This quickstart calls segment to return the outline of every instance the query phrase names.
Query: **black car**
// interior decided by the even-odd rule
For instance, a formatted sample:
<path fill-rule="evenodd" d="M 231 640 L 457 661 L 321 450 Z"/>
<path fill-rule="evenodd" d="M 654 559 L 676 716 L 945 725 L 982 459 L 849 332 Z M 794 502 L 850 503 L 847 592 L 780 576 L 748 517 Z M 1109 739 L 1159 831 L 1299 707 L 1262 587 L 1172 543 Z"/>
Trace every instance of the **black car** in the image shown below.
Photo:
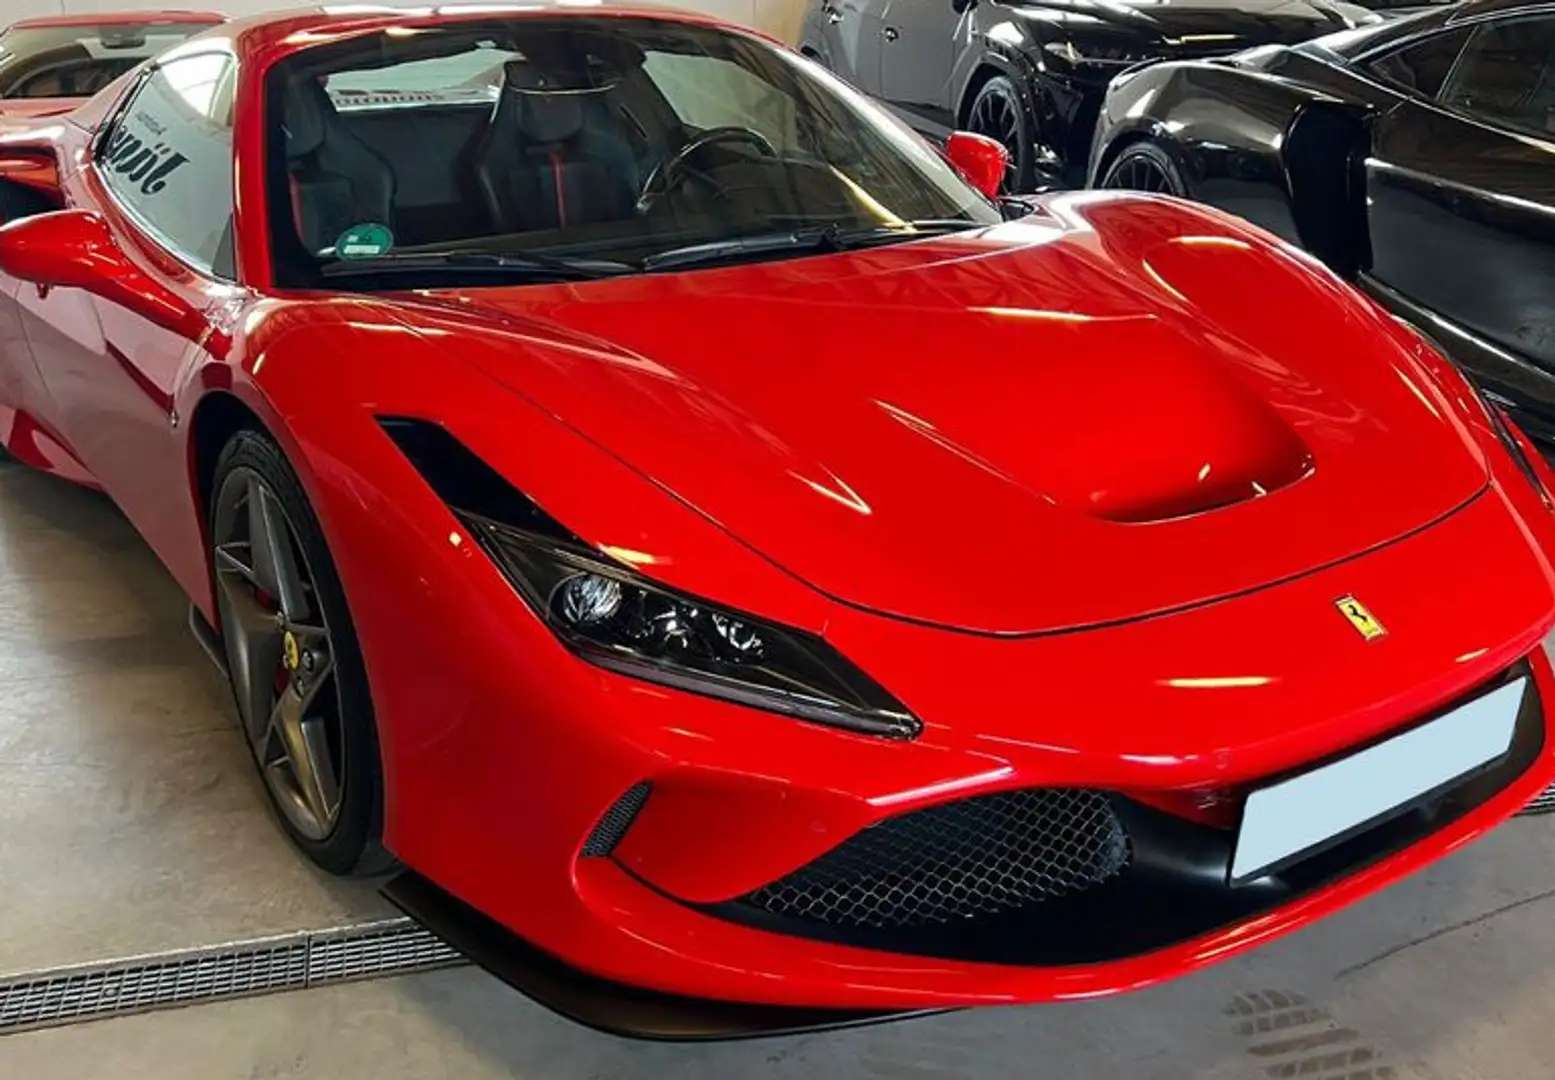
<path fill-rule="evenodd" d="M 1291 47 L 1264 49 L 1214 62 L 1168 63 L 1121 75 L 1107 93 L 1088 166 L 1092 186 L 1133 188 L 1191 197 L 1234 212 L 1303 247 L 1435 340 L 1513 413 L 1530 436 L 1555 446 L 1555 1 L 1469 0 L 1464 4 Z"/>
<path fill-rule="evenodd" d="M 1097 109 L 1109 79 L 1140 61 L 1221 55 L 1256 45 L 1297 42 L 1381 18 L 1367 9 L 1419 5 L 1423 0 L 1365 0 L 1366 7 L 1334 0 L 837 0 L 809 0 L 800 48 L 863 90 L 899 110 L 909 122 L 931 136 L 962 128 L 1001 140 L 1011 154 L 1010 186 L 1017 191 L 1082 181 Z"/>

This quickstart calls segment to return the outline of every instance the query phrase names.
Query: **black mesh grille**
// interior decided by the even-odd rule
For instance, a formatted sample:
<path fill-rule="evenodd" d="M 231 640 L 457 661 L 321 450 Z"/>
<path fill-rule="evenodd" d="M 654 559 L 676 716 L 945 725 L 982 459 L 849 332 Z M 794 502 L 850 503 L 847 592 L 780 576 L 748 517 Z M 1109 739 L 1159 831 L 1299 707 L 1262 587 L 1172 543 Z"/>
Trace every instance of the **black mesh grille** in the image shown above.
<path fill-rule="evenodd" d="M 1037 789 L 996 794 L 946 804 L 890 819 L 868 828 L 796 872 L 747 896 L 746 901 L 774 914 L 842 927 L 907 927 L 947 923 L 1021 908 L 1036 902 L 1091 888 L 1118 874 L 1128 863 L 1130 851 L 1126 833 L 1105 794 L 1077 789 Z"/>
<path fill-rule="evenodd" d="M 627 790 L 600 819 L 584 843 L 582 850 L 584 856 L 601 857 L 610 855 L 626 833 L 647 800 L 651 786 L 645 780 Z"/>

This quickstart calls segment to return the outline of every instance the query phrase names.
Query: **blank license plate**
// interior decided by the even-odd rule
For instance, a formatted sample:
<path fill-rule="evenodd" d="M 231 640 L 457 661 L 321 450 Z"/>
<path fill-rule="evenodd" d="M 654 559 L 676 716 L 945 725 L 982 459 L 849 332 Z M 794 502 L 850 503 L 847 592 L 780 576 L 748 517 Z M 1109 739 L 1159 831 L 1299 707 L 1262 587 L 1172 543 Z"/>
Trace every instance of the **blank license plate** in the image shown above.
<path fill-rule="evenodd" d="M 1230 873 L 1232 883 L 1244 882 L 1343 839 L 1502 757 L 1510 748 L 1527 681 L 1525 676 L 1475 699 L 1430 722 L 1344 758 L 1253 792 L 1247 797 Z"/>

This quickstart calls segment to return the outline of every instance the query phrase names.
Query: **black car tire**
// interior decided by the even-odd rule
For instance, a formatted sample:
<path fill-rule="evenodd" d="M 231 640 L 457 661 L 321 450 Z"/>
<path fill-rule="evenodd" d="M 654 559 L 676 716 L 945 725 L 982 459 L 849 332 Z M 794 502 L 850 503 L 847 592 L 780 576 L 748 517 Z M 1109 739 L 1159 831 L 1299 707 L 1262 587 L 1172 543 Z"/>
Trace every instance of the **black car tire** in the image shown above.
<path fill-rule="evenodd" d="M 1108 189 L 1140 191 L 1188 197 L 1188 187 L 1176 162 L 1168 152 L 1152 141 L 1142 140 L 1127 145 L 1105 172 L 1100 187 Z"/>
<path fill-rule="evenodd" d="M 1010 194 L 1032 191 L 1037 185 L 1031 116 L 1015 83 L 1005 76 L 996 75 L 983 84 L 974 98 L 967 114 L 966 130 L 990 137 L 1003 144 L 1011 156 L 1002 192 Z"/>
<path fill-rule="evenodd" d="M 222 537 L 217 525 L 230 485 L 258 482 L 268 489 L 283 513 L 305 576 L 311 580 L 311 615 L 327 624 L 337 719 L 333 755 L 339 764 L 339 809 L 332 828 L 322 837 L 310 837 L 299 831 L 280 804 L 271 783 L 264 778 L 258 750 L 245 729 L 266 793 L 284 830 L 299 849 L 321 868 L 335 875 L 372 875 L 392 868 L 395 860 L 382 845 L 383 781 L 376 726 L 366 670 L 343 589 L 316 516 L 296 474 L 275 442 L 262 433 L 243 429 L 228 442 L 219 458 L 211 491 L 209 533 L 213 549 Z M 225 642 L 229 671 L 235 671 L 233 644 Z M 231 680 L 235 696 L 242 695 L 236 676 Z M 245 712 L 239 699 L 239 721 Z"/>

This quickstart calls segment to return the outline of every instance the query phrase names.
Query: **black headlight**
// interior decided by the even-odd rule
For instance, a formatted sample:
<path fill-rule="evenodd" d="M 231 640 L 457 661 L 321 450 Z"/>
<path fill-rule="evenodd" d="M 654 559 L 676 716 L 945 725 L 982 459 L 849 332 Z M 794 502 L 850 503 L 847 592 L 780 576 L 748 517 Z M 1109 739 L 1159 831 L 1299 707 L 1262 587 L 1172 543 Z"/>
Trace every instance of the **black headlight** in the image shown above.
<path fill-rule="evenodd" d="M 552 538 L 463 511 L 459 515 L 550 629 L 579 657 L 607 669 L 655 683 L 865 734 L 902 738 L 917 736 L 922 726 L 902 704 L 817 635 L 782 626 L 671 591 L 593 553 Z"/>
<path fill-rule="evenodd" d="M 1156 59 L 1162 55 L 1161 47 L 1143 43 L 1104 40 L 1084 40 L 1064 39 L 1044 43 L 1043 49 L 1051 57 L 1056 58 L 1075 68 L 1117 71 L 1145 60 Z"/>

